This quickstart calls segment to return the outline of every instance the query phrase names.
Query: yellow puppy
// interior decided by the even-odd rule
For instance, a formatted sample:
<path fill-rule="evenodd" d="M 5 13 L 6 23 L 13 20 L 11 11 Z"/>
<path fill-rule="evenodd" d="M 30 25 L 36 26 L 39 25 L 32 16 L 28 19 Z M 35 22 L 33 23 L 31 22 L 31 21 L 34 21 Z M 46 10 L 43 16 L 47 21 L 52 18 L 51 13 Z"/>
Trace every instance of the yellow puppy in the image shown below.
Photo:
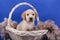
<path fill-rule="evenodd" d="M 38 16 L 36 12 L 34 10 L 30 9 L 29 9 L 25 11 L 24 11 L 22 15 L 23 21 L 22 22 L 18 24 L 17 29 L 18 30 L 26 31 L 29 30 L 33 29 L 34 25 L 34 21 L 37 17 Z"/>

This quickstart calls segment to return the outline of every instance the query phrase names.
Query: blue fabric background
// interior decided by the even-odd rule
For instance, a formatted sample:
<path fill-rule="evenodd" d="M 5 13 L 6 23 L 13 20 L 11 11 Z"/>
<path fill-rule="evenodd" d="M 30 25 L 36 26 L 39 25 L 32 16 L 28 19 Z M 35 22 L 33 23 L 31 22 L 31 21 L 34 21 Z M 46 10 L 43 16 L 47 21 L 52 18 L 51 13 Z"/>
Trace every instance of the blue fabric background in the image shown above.
<path fill-rule="evenodd" d="M 8 18 L 9 13 L 13 7 L 17 4 L 21 2 L 27 2 L 33 5 L 37 10 L 39 14 L 39 16 L 41 21 L 46 21 L 44 20 L 50 19 L 54 20 L 57 25 L 60 26 L 60 0 L 0 0 L 0 22 L 2 22 L 5 16 L 6 17 Z M 27 9 L 31 7 L 25 6 L 20 6 L 22 7 L 18 7 L 15 11 L 12 17 L 13 20 L 20 22 L 22 20 L 21 15 L 22 12 Z"/>
<path fill-rule="evenodd" d="M 17 4 L 21 2 L 27 2 L 33 5 L 37 10 L 39 14 L 40 20 L 42 21 L 46 21 L 44 20 L 50 19 L 54 20 L 57 25 L 60 26 L 60 0 L 0 0 L 0 22 L 2 22 L 4 17 L 8 17 L 9 13 L 13 7 Z M 17 8 L 14 13 L 12 19 L 18 21 L 18 22 L 22 20 L 20 17 L 21 17 L 21 13 L 25 10 L 31 7 L 26 6 L 22 6 L 18 8 Z"/>

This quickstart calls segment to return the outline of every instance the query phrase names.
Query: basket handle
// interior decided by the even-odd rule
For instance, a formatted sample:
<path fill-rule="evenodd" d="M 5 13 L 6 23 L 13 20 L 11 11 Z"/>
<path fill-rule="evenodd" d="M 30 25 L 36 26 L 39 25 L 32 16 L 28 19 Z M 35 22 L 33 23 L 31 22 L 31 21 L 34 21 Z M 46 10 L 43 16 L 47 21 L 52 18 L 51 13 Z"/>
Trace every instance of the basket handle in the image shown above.
<path fill-rule="evenodd" d="M 20 3 L 14 6 L 10 12 L 9 15 L 8 21 L 8 25 L 10 25 L 10 22 L 12 15 L 16 8 L 17 8 L 22 5 L 26 5 L 31 7 L 36 13 L 38 13 L 34 7 L 30 4 L 26 2 L 21 2 L 23 3 Z M 37 17 L 37 21 L 39 21 L 39 17 Z"/>

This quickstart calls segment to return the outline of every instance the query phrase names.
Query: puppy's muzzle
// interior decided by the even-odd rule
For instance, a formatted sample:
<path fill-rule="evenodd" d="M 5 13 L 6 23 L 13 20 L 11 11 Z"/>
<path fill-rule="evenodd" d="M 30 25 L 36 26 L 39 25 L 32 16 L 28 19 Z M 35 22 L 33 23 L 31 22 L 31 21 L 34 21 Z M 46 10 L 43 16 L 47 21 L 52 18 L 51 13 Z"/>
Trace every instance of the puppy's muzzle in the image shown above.
<path fill-rule="evenodd" d="M 31 18 L 30 16 L 30 22 L 34 21 L 33 20 L 32 16 Z"/>

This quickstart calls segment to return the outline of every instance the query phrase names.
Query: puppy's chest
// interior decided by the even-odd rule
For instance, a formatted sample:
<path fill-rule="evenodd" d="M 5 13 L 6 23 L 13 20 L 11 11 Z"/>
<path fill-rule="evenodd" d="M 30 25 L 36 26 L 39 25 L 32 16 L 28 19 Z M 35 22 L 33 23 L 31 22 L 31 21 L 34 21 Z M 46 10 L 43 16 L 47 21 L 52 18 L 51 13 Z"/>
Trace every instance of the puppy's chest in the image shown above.
<path fill-rule="evenodd" d="M 27 25 L 28 29 L 32 29 L 34 26 L 34 24 L 32 23 L 28 23 Z"/>
<path fill-rule="evenodd" d="M 23 25 L 22 23 L 24 29 L 33 29 L 34 25 L 33 21 L 32 23 L 28 23 L 25 21 L 23 21 Z"/>

